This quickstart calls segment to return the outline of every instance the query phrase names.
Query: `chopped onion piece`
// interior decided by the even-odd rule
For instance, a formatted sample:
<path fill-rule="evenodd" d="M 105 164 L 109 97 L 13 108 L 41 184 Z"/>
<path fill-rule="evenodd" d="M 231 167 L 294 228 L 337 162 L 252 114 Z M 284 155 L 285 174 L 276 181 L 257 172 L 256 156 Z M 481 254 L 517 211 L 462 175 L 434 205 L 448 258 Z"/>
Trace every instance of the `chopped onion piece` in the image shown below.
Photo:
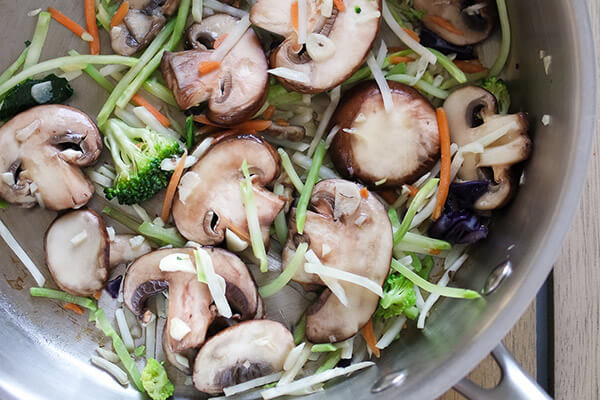
<path fill-rule="evenodd" d="M 292 382 L 297 375 L 300 371 L 307 361 L 311 353 L 311 345 L 305 345 L 302 350 L 300 354 L 297 358 L 295 363 L 292 367 L 285 371 L 278 383 L 277 386 L 284 386 L 289 383 Z"/>
<path fill-rule="evenodd" d="M 247 248 L 249 244 L 229 229 L 227 229 L 225 234 L 227 249 L 233 252 L 239 253 L 243 251 Z"/>
<path fill-rule="evenodd" d="M 1 174 L 0 175 L 0 180 L 6 184 L 6 185 L 11 186 L 15 184 L 14 174 L 10 172 L 6 172 Z"/>
<path fill-rule="evenodd" d="M 37 119 L 25 127 L 16 131 L 16 133 L 15 138 L 20 142 L 25 142 L 32 134 L 36 133 L 39 129 L 41 124 L 40 120 L 37 120 Z"/>
<path fill-rule="evenodd" d="M 91 363 L 107 372 L 111 375 L 122 385 L 126 386 L 129 382 L 127 375 L 123 370 L 113 363 L 103 358 L 96 356 L 91 356 Z"/>
<path fill-rule="evenodd" d="M 187 334 L 191 332 L 190 326 L 182 320 L 178 318 L 173 318 L 170 322 L 170 328 L 169 333 L 172 338 L 178 341 L 182 340 Z"/>
<path fill-rule="evenodd" d="M 406 321 L 406 316 L 402 315 L 397 317 L 395 321 L 386 329 L 383 335 L 376 344 L 377 349 L 383 349 L 387 347 L 394 341 L 396 337 L 401 331 Z"/>
<path fill-rule="evenodd" d="M 295 365 L 301 354 L 303 350 L 306 345 L 306 342 L 303 342 L 297 346 L 290 351 L 285 359 L 283 367 L 284 371 L 288 371 Z"/>
<path fill-rule="evenodd" d="M 121 337 L 128 351 L 131 352 L 133 351 L 135 347 L 133 339 L 123 311 L 121 308 L 115 309 L 115 316 Z"/>
<path fill-rule="evenodd" d="M 550 115 L 546 114 L 542 117 L 541 121 L 544 126 L 548 126 L 550 124 L 551 120 L 551 119 Z"/>
<path fill-rule="evenodd" d="M 332 16 L 333 6 L 333 0 L 322 0 L 320 5 L 319 10 L 322 16 L 326 18 L 330 18 Z"/>
<path fill-rule="evenodd" d="M 208 149 L 212 144 L 214 140 L 214 138 L 210 137 L 208 137 L 201 142 L 192 153 L 190 156 L 195 158 L 198 160 L 205 154 Z"/>
<path fill-rule="evenodd" d="M 200 177 L 197 173 L 193 171 L 189 171 L 183 175 L 180 181 L 178 189 L 179 200 L 185 205 L 187 199 L 195 190 L 201 182 Z"/>
<path fill-rule="evenodd" d="M 113 363 L 117 363 L 121 361 L 119 357 L 115 352 L 99 347 L 95 350 L 100 356 L 108 361 Z"/>
<path fill-rule="evenodd" d="M 77 246 L 85 241 L 88 237 L 87 231 L 85 230 L 82 231 L 73 237 L 72 237 L 70 241 L 73 246 Z"/>
<path fill-rule="evenodd" d="M 330 253 L 331 252 L 331 248 L 328 244 L 324 243 L 322 245 L 322 251 L 321 253 L 323 257 Z"/>
<path fill-rule="evenodd" d="M 313 385 L 330 380 L 336 377 L 346 375 L 361 369 L 363 369 L 376 364 L 372 362 L 363 362 L 351 365 L 345 368 L 335 368 L 313 375 L 306 377 L 285 385 L 280 385 L 266 390 L 261 393 L 263 399 L 267 400 L 295 392 L 307 388 L 311 388 Z"/>
<path fill-rule="evenodd" d="M 153 314 L 151 320 L 146 324 L 145 329 L 145 344 L 146 348 L 145 351 L 145 355 L 146 359 L 155 358 L 156 336 L 156 328 L 157 320 Z"/>
<path fill-rule="evenodd" d="M 170 157 L 162 160 L 161 165 L 161 170 L 166 171 L 174 171 L 179 163 L 181 157 Z M 187 169 L 193 166 L 198 160 L 195 156 L 190 155 L 186 157 L 184 164 L 184 169 Z"/>
<path fill-rule="evenodd" d="M 80 70 L 75 70 L 77 71 L 72 71 L 66 72 L 58 76 L 61 78 L 65 79 L 70 82 L 81 76 L 84 73 Z"/>
<path fill-rule="evenodd" d="M 321 279 L 325 284 L 344 306 L 348 307 L 349 303 L 344 289 L 339 282 L 335 279 L 325 276 L 318 274 Z M 305 258 L 309 263 L 313 263 L 317 265 L 322 266 L 322 265 L 319 259 L 316 255 L 312 250 L 312 249 L 305 253 Z"/>
<path fill-rule="evenodd" d="M 383 66 L 388 50 L 387 46 L 384 40 L 381 40 L 381 42 L 376 58 L 377 64 L 381 67 Z"/>
<path fill-rule="evenodd" d="M 34 17 L 32 16 L 37 16 L 42 10 L 41 8 L 37 8 L 32 10 L 27 13 L 27 16 Z"/>
<path fill-rule="evenodd" d="M 196 269 L 193 264 L 191 258 L 188 254 L 182 253 L 172 253 L 162 258 L 159 265 L 159 269 L 164 272 L 176 272 L 180 271 L 183 272 L 196 273 Z"/>
<path fill-rule="evenodd" d="M 308 37 L 306 41 L 306 50 L 311 58 L 318 62 L 325 61 L 329 59 L 335 55 L 336 49 L 335 43 L 331 39 L 324 35 L 317 33 L 311 33 Z"/>
<path fill-rule="evenodd" d="M 243 10 L 220 2 L 216 0 L 203 0 L 203 6 L 211 9 L 215 11 L 221 12 L 235 17 L 242 18 L 248 16 L 248 12 Z"/>
<path fill-rule="evenodd" d="M 339 125 L 335 125 L 330 131 L 327 137 L 326 136 L 325 145 L 325 146 L 327 150 L 330 146 L 337 133 L 339 132 L 340 128 L 340 126 Z M 361 114 L 359 115 L 363 115 L 364 116 L 365 115 Z"/>
<path fill-rule="evenodd" d="M 129 239 L 130 246 L 134 249 L 136 249 L 140 247 L 144 242 L 145 240 L 144 236 L 140 235 L 138 235 Z"/>
<path fill-rule="evenodd" d="M 244 392 L 257 387 L 272 383 L 280 379 L 282 372 L 277 372 L 272 374 L 250 380 L 233 386 L 223 388 L 223 391 L 226 397 L 232 396 L 239 393 Z"/>
<path fill-rule="evenodd" d="M 227 36 L 223 42 L 213 52 L 210 57 L 212 61 L 221 61 L 238 42 L 246 32 L 250 26 L 249 16 L 246 12 L 236 24 L 235 27 L 228 32 Z M 215 0 L 205 0 L 205 6 L 207 1 L 212 3 Z"/>
<path fill-rule="evenodd" d="M 211 256 L 205 249 L 201 248 L 194 250 L 198 270 L 203 272 L 210 292 L 219 314 L 226 318 L 230 318 L 232 315 L 231 309 L 225 295 L 226 287 L 226 283 L 223 277 L 219 275 L 215 272 Z"/>
<path fill-rule="evenodd" d="M 14 237 L 6 225 L 0 220 L 0 235 L 6 243 L 20 260 L 24 265 L 30 273 L 38 285 L 38 286 L 43 287 L 45 283 L 45 279 L 35 264 L 20 245 Z"/>
<path fill-rule="evenodd" d="M 303 72 L 293 70 L 293 69 L 282 67 L 276 67 L 278 68 L 268 69 L 268 73 L 285 79 L 307 84 L 309 81 L 308 75 Z"/>
<path fill-rule="evenodd" d="M 175 353 L 174 355 L 177 363 L 185 367 L 185 368 L 189 368 L 189 359 L 185 357 L 178 353 Z"/>
<path fill-rule="evenodd" d="M 367 63 L 373 75 L 381 93 L 383 100 L 385 110 L 389 113 L 393 110 L 393 100 L 389 86 L 381 69 L 375 58 L 371 52 L 367 59 Z"/>
<path fill-rule="evenodd" d="M 335 111 L 339 103 L 341 94 L 341 86 L 336 86 L 329 94 L 330 98 L 330 102 L 323 114 L 322 118 L 319 123 L 318 127 L 307 154 L 308 157 L 312 157 L 312 156 L 324 134 Z"/>
<path fill-rule="evenodd" d="M 308 273 L 318 274 L 321 277 L 327 277 L 348 282 L 362 287 L 376 294 L 381 297 L 383 297 L 383 291 L 380 285 L 373 281 L 363 276 L 323 265 L 309 263 L 305 263 L 304 269 Z"/>
<path fill-rule="evenodd" d="M 340 347 L 342 351 L 341 354 L 341 358 L 344 359 L 352 359 L 354 345 L 354 341 L 356 336 L 353 336 L 348 339 L 341 343 L 340 343 L 339 347 Z"/>

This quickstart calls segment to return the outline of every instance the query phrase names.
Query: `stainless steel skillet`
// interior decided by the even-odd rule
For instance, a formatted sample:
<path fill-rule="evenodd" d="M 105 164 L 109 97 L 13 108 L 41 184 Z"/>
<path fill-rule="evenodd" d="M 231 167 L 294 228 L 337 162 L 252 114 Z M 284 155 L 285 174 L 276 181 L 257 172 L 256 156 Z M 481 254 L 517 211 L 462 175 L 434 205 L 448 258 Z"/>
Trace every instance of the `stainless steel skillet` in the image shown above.
<path fill-rule="evenodd" d="M 490 238 L 474 251 L 470 261 L 456 277 L 458 285 L 481 290 L 497 265 L 508 259 L 512 262 L 512 272 L 484 301 L 472 302 L 445 300 L 438 305 L 423 332 L 410 334 L 394 344 L 384 355 L 377 366 L 331 387 L 326 393 L 314 397 L 333 399 L 353 398 L 358 399 L 429 399 L 439 395 L 458 381 L 496 346 L 529 304 L 551 269 L 578 203 L 587 168 L 596 117 L 596 74 L 593 41 L 584 0 L 509 0 L 513 36 L 510 75 L 514 106 L 529 112 L 535 146 L 533 156 L 526 168 L 526 183 L 513 203 L 494 219 Z M 32 301 L 26 290 L 33 282 L 5 245 L 1 242 L 0 317 L 0 399 L 134 399 L 140 397 L 133 389 L 125 390 L 106 375 L 89 364 L 88 359 L 101 337 L 99 332 L 88 326 L 85 318 L 76 318 L 50 303 Z M 0 0 L 1 50 L 0 69 L 8 65 L 32 34 L 36 22 L 26 15 L 29 10 L 52 5 L 83 21 L 82 4 L 68 0 Z M 40 265 L 43 261 L 42 234 L 54 216 L 42 210 L 25 211 L 13 208 L 0 214 L 0 218 L 9 225 L 17 238 Z M 98 111 L 104 98 L 101 90 L 84 78 L 74 81 L 76 95 L 72 103 L 93 114 Z M 86 45 L 65 30 L 55 25 L 42 57 L 53 57 L 72 48 L 84 52 Z M 540 49 L 552 57 L 547 75 L 539 56 Z M 179 398 L 199 397 L 192 389 L 183 387 L 176 392 Z M 540 122 L 544 114 L 551 115 L 551 125 L 543 126 Z M 501 398 L 515 398 L 519 393 L 506 393 Z M 373 393 L 374 388 L 386 390 Z"/>

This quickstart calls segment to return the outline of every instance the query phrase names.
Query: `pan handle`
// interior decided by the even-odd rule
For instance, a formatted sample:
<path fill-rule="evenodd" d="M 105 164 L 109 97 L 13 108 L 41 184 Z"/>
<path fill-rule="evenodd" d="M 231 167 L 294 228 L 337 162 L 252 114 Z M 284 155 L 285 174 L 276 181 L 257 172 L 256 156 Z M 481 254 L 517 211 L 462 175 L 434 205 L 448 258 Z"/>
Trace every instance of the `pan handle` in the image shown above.
<path fill-rule="evenodd" d="M 454 386 L 454 389 L 470 400 L 503 400 L 507 399 L 516 400 L 545 400 L 552 399 L 520 366 L 503 344 L 501 342 L 492 352 L 493 357 L 500 368 L 502 376 L 500 382 L 495 388 L 489 389 L 484 389 L 477 385 L 467 378 L 464 378 Z"/>

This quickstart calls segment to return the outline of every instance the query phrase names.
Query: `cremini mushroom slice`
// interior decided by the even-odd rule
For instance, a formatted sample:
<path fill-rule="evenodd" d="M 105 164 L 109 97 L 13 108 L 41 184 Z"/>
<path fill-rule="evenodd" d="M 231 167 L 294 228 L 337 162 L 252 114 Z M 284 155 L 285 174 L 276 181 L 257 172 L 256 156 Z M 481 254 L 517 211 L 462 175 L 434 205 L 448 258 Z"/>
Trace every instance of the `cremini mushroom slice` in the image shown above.
<path fill-rule="evenodd" d="M 216 70 L 203 74 L 198 71 L 202 63 L 212 62 L 215 40 L 229 32 L 238 22 L 237 18 L 222 14 L 218 14 L 205 19 L 199 24 L 194 24 L 190 29 L 188 35 L 188 44 L 195 49 L 176 53 L 166 52 L 163 57 L 161 67 L 163 75 L 168 85 L 173 91 L 176 100 L 180 107 L 185 110 L 208 101 L 207 117 L 217 124 L 230 125 L 242 122 L 250 118 L 260 110 L 266 100 L 268 86 L 267 61 L 259 41 L 253 30 L 249 29 L 223 59 Z"/>
<path fill-rule="evenodd" d="M 243 322 L 228 328 L 208 340 L 200 350 L 195 360 L 193 378 L 194 385 L 199 391 L 210 394 L 217 394 L 222 393 L 224 388 L 238 384 L 283 370 L 283 366 L 285 359 L 294 346 L 293 336 L 287 328 L 278 322 L 267 320 L 256 320 Z"/>
<path fill-rule="evenodd" d="M 111 28 L 110 32 L 111 44 L 113 50 L 118 54 L 126 56 L 130 56 L 146 47 L 156 36 L 165 25 L 168 17 L 175 12 L 181 0 L 168 0 L 164 1 L 150 0 L 129 0 L 129 10 L 122 23 Z"/>
<path fill-rule="evenodd" d="M 271 68 L 281 68 L 293 71 L 303 78 L 295 80 L 277 77 L 286 88 L 304 93 L 318 93 L 331 89 L 346 80 L 363 64 L 378 32 L 381 18 L 381 0 L 344 0 L 345 11 L 339 11 L 335 6 L 330 13 L 321 6 L 323 2 L 314 0 L 305 0 L 306 10 L 306 44 L 299 43 L 298 34 L 292 23 L 291 11 L 294 0 L 258 0 L 252 8 L 250 18 L 252 23 L 262 28 L 285 37 L 283 43 L 272 52 L 270 58 Z"/>
<path fill-rule="evenodd" d="M 118 234 L 110 242 L 110 268 L 123 264 L 127 264 L 152 251 L 151 247 L 147 240 L 145 240 L 143 236 L 137 236 L 129 234 Z"/>
<path fill-rule="evenodd" d="M 445 40 L 453 44 L 461 46 L 473 44 L 483 41 L 489 36 L 496 23 L 497 13 L 494 1 L 490 0 L 447 0 L 443 1 L 435 0 L 414 0 L 414 8 L 418 11 L 424 11 L 423 22 L 428 29 L 434 32 Z"/>
<path fill-rule="evenodd" d="M 393 110 L 386 113 L 379 88 L 375 82 L 367 82 L 357 86 L 345 94 L 332 119 L 331 126 L 338 125 L 340 129 L 333 139 L 330 149 L 331 158 L 337 170 L 346 178 L 359 180 L 371 188 L 396 188 L 414 181 L 432 168 L 439 156 L 439 135 L 434 108 L 429 101 L 414 89 L 404 84 L 389 81 L 393 103 Z"/>
<path fill-rule="evenodd" d="M 285 200 L 264 188 L 279 176 L 279 157 L 272 147 L 262 139 L 251 135 L 228 135 L 216 140 L 212 146 L 196 164 L 183 176 L 176 195 L 173 208 L 173 217 L 180 232 L 186 239 L 205 245 L 216 245 L 223 242 L 227 228 L 249 244 L 250 240 L 246 214 L 241 194 L 240 181 L 243 177 L 241 166 L 244 160 L 248 163 L 253 179 L 254 196 L 264 242 L 268 244 L 270 228 L 275 218 L 284 206 Z"/>
<path fill-rule="evenodd" d="M 467 86 L 452 93 L 446 100 L 444 105 L 448 118 L 451 137 L 451 141 L 457 144 L 464 161 L 458 172 L 458 177 L 463 180 L 493 179 L 494 183 L 490 185 L 488 191 L 475 204 L 475 208 L 482 210 L 490 210 L 498 208 L 506 204 L 515 192 L 517 182 L 511 171 L 511 166 L 527 159 L 531 152 L 532 143 L 527 134 L 528 128 L 527 114 L 523 113 L 518 113 L 510 115 L 499 115 L 497 109 L 497 103 L 494 95 L 482 88 L 473 86 Z M 482 152 L 465 147 L 475 142 L 484 147 Z M 491 169 L 493 177 L 486 173 Z"/>
<path fill-rule="evenodd" d="M 52 210 L 62 210 L 82 207 L 89 201 L 95 191 L 93 185 L 85 176 L 80 168 L 92 165 L 99 158 L 102 148 L 102 142 L 100 134 L 95 124 L 85 113 L 71 107 L 60 105 L 43 105 L 28 110 L 17 115 L 0 128 L 0 198 L 23 207 L 32 207 L 38 204 Z"/>
<path fill-rule="evenodd" d="M 143 256 L 134 262 L 127 271 L 123 288 L 124 302 L 133 313 L 139 316 L 143 314 L 146 300 L 151 296 L 168 289 L 169 293 L 168 319 L 165 328 L 165 334 L 169 336 L 167 340 L 171 352 L 178 353 L 190 348 L 198 347 L 204 343 L 208 329 L 218 314 L 207 284 L 198 281 L 193 261 L 194 257 L 192 248 L 158 250 Z M 253 319 L 258 308 L 258 293 L 255 283 L 246 266 L 237 256 L 222 249 L 205 247 L 212 260 L 215 272 L 226 281 L 225 295 L 232 310 L 240 320 Z M 161 262 L 167 257 L 178 260 L 188 266 L 188 268 L 174 266 L 161 269 Z"/>
<path fill-rule="evenodd" d="M 382 286 L 389 272 L 393 246 L 392 228 L 384 206 L 369 192 L 367 199 L 360 194 L 360 187 L 355 183 L 339 179 L 323 180 L 315 185 L 306 219 L 303 235 L 297 234 L 294 209 L 290 212 L 289 235 L 282 254 L 282 263 L 284 270 L 294 254 L 299 243 L 306 242 L 323 265 L 365 277 Z M 344 290 L 348 301 L 348 306 L 344 305 L 329 289 L 325 289 L 316 302 L 307 311 L 306 335 L 308 340 L 314 343 L 337 342 L 342 341 L 356 334 L 368 321 L 375 310 L 380 297 L 363 287 L 348 282 L 338 281 Z M 325 283 L 315 274 L 308 274 L 301 267 L 292 278 L 309 288 L 322 287 Z"/>

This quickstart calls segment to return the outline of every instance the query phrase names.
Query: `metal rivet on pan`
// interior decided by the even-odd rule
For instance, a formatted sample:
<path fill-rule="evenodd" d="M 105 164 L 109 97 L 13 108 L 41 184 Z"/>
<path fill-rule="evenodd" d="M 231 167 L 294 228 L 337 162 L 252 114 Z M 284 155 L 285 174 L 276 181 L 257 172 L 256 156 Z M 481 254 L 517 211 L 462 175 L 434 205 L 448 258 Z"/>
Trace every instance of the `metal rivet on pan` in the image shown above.
<path fill-rule="evenodd" d="M 506 260 L 499 265 L 492 271 L 487 280 L 482 291 L 482 295 L 488 295 L 494 292 L 500 285 L 512 272 L 512 265 L 510 260 Z"/>
<path fill-rule="evenodd" d="M 393 372 L 386 375 L 381 378 L 375 383 L 371 389 L 371 393 L 378 393 L 393 387 L 401 385 L 406 379 L 406 373 L 403 369 L 402 371 Z"/>

